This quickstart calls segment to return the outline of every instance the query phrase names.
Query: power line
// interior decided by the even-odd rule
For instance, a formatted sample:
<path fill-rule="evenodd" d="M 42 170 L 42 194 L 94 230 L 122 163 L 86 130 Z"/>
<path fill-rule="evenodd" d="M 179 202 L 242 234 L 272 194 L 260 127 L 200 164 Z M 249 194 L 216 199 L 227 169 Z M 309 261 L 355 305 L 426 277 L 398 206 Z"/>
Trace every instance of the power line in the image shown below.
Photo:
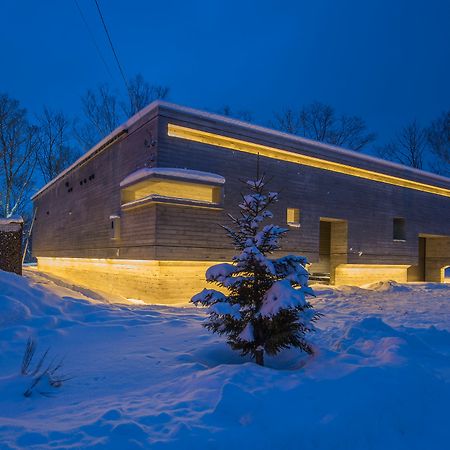
<path fill-rule="evenodd" d="M 81 17 L 90 36 L 98 54 L 105 67 L 106 70 L 112 81 L 113 80 L 114 82 L 114 77 L 113 77 L 108 65 L 105 60 L 101 51 L 96 41 L 95 36 L 91 29 L 81 8 L 78 2 L 78 0 L 74 0 L 75 3 Z"/>
<path fill-rule="evenodd" d="M 113 53 L 115 59 L 122 77 L 126 87 L 128 93 L 130 96 L 130 91 L 127 79 L 125 75 L 125 73 L 119 60 L 113 44 L 106 24 L 98 2 L 97 0 L 94 0 L 99 14 L 106 34 Z"/>

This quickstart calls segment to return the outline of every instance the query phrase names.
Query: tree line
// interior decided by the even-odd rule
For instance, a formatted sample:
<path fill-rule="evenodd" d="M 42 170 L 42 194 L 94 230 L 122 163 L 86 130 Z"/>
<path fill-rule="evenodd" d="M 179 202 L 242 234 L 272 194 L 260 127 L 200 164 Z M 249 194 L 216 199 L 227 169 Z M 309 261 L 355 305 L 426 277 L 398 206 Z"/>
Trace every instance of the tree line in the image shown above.
<path fill-rule="evenodd" d="M 69 117 L 64 111 L 57 111 L 45 105 L 40 113 L 31 117 L 19 101 L 4 93 L 0 95 L 0 217 L 8 217 L 18 214 L 29 216 L 30 206 L 29 197 L 43 182 L 47 183 L 85 152 L 129 118 L 154 100 L 168 98 L 170 90 L 167 86 L 151 84 L 140 73 L 129 80 L 127 93 L 115 91 L 107 83 L 92 89 L 88 89 L 81 98 L 81 115 L 76 118 Z M 415 121 L 407 124 L 399 130 L 392 141 L 382 146 L 375 146 L 376 135 L 370 131 L 362 117 L 337 113 L 332 106 L 318 102 L 296 108 L 288 108 L 274 113 L 267 125 L 278 130 L 322 142 L 358 151 L 365 151 L 371 143 L 380 157 L 420 169 L 427 169 L 443 175 L 450 175 L 450 110 L 444 112 L 429 124 L 422 125 Z M 251 112 L 243 110 L 234 110 L 226 104 L 214 112 L 250 122 L 254 121 Z"/>
<path fill-rule="evenodd" d="M 368 132 L 366 124 L 362 118 L 357 116 L 338 115 L 333 107 L 319 102 L 315 102 L 298 110 L 286 109 L 281 113 L 275 114 L 272 126 L 284 132 L 295 134 L 318 141 L 357 151 L 363 150 L 376 141 L 376 134 Z M 415 120 L 407 124 L 397 131 L 391 142 L 381 146 L 374 145 L 375 151 L 379 157 L 419 169 L 426 169 L 444 175 L 450 175 L 450 109 L 427 125 L 421 125 Z"/>
<path fill-rule="evenodd" d="M 32 116 L 21 105 L 19 101 L 4 93 L 0 93 L 0 217 L 10 217 L 14 215 L 22 215 L 29 219 L 31 206 L 29 200 L 32 193 L 44 183 L 48 183 L 86 151 L 110 133 L 128 118 L 156 99 L 165 99 L 169 93 L 169 87 L 149 84 L 140 74 L 129 80 L 127 93 L 115 91 L 107 84 L 103 84 L 94 89 L 88 89 L 81 99 L 81 117 L 71 118 L 67 113 L 44 106 L 41 112 Z"/>

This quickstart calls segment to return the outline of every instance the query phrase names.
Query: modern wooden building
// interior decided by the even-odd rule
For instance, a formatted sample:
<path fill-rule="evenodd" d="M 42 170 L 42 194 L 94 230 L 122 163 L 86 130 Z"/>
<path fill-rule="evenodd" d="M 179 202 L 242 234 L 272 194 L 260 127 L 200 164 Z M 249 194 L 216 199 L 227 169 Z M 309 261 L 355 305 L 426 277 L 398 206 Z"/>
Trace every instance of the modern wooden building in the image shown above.
<path fill-rule="evenodd" d="M 254 177 L 258 154 L 261 168 L 272 179 L 270 189 L 280 192 L 280 200 L 273 209 L 275 223 L 286 225 L 291 230 L 283 241 L 283 253 L 305 254 L 310 260 L 312 273 L 329 274 L 331 283 L 358 285 L 380 280 L 444 282 L 444 268 L 450 266 L 450 179 L 332 146 L 216 115 L 158 101 L 153 103 L 122 125 L 34 195 L 36 218 L 33 233 L 33 253 L 37 257 L 39 269 L 89 287 L 155 303 L 185 303 L 204 283 L 204 271 L 213 262 L 230 260 L 233 250 L 218 223 L 227 223 L 227 212 L 236 212 L 244 180 Z"/>

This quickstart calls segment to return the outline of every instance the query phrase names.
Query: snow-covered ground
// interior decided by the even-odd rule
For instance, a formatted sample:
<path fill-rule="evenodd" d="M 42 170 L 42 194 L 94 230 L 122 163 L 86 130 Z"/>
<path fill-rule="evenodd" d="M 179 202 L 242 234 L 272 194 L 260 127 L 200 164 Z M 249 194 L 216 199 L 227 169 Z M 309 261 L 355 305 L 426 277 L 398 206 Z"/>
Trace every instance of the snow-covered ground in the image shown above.
<path fill-rule="evenodd" d="M 130 449 L 139 448 L 172 449 L 395 449 L 422 450 L 449 449 L 450 443 L 450 285 L 423 284 L 409 285 L 382 283 L 369 289 L 316 287 L 318 298 L 312 301 L 324 316 L 318 324 L 320 329 L 312 338 L 317 353 L 311 358 L 294 351 L 285 351 L 263 368 L 244 360 L 227 348 L 222 339 L 202 328 L 203 312 L 197 309 L 107 304 L 102 297 L 83 290 L 58 286 L 36 274 L 23 278 L 0 271 L 0 448 L 53 449 L 65 448 Z M 20 375 L 21 358 L 29 336 L 36 338 L 39 354 L 50 346 L 49 358 L 65 357 L 62 371 L 70 378 L 49 397 L 35 394 L 26 399 L 22 394 L 30 380 Z"/>

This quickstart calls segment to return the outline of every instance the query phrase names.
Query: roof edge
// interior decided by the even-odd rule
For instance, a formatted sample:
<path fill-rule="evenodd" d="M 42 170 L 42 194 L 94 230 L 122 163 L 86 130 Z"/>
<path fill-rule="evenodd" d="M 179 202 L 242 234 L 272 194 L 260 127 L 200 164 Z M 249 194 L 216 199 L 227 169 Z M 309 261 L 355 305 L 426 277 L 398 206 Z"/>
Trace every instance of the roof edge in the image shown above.
<path fill-rule="evenodd" d="M 307 145 L 314 148 L 331 151 L 343 155 L 357 158 L 363 161 L 378 163 L 390 168 L 405 170 L 411 173 L 440 181 L 446 183 L 450 183 L 450 178 L 448 177 L 424 170 L 418 169 L 405 165 L 356 151 L 347 149 L 330 144 L 324 143 L 292 134 L 280 131 L 221 115 L 216 113 L 212 113 L 163 101 L 159 101 L 159 106 L 167 110 L 175 112 L 181 112 L 228 124 L 232 124 L 243 128 L 265 133 L 265 134 L 285 138 L 289 140 Z"/>
<path fill-rule="evenodd" d="M 46 184 L 34 194 L 30 197 L 32 201 L 51 186 L 57 181 L 62 178 L 75 168 L 81 164 L 104 146 L 105 146 L 116 138 L 121 134 L 128 131 L 130 127 L 144 117 L 153 110 L 158 108 L 160 101 L 156 100 L 138 112 L 114 130 L 81 156 L 73 163 Z"/>
<path fill-rule="evenodd" d="M 33 200 L 40 195 L 57 181 L 62 178 L 104 146 L 115 139 L 122 133 L 127 132 L 129 128 L 154 110 L 159 109 L 175 112 L 180 112 L 192 115 L 198 117 L 215 121 L 234 125 L 244 129 L 248 129 L 264 133 L 268 135 L 280 137 L 318 149 L 331 151 L 346 156 L 353 157 L 362 161 L 380 164 L 387 168 L 405 170 L 411 174 L 416 175 L 440 182 L 446 183 L 450 183 L 450 178 L 429 172 L 386 160 L 362 153 L 298 136 L 225 116 L 216 113 L 212 113 L 160 100 L 155 100 L 130 118 L 118 127 L 89 150 L 63 171 L 37 191 L 30 199 Z"/>

